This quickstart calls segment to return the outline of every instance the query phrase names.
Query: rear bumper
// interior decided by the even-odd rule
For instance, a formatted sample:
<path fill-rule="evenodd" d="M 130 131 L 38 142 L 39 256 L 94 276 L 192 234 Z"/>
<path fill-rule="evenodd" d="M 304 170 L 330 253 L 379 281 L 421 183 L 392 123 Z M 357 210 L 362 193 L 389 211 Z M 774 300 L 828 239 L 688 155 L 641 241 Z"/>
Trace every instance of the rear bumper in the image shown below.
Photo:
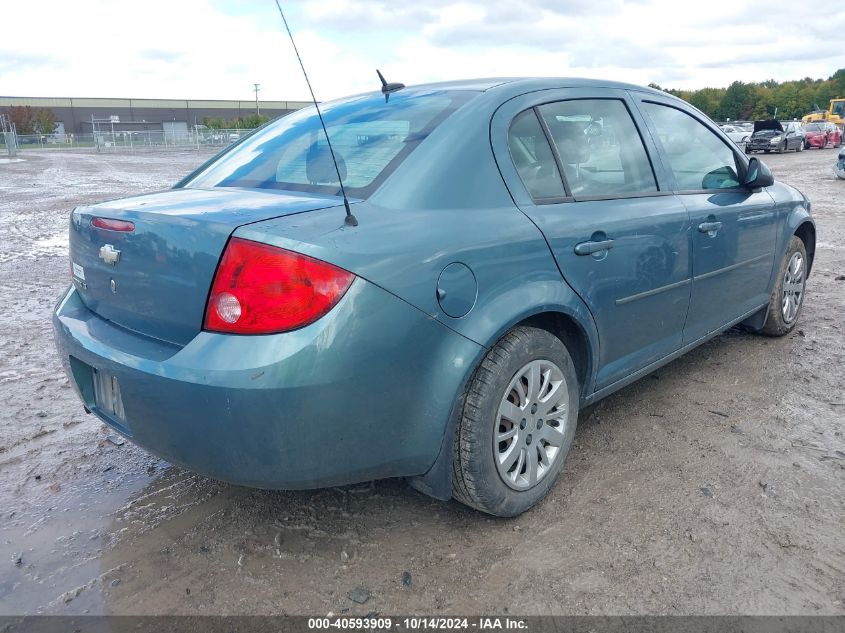
<path fill-rule="evenodd" d="M 376 286 L 358 278 L 335 309 L 318 322 L 295 332 L 264 336 L 234 336 L 202 332 L 182 348 L 117 327 L 88 310 L 72 287 L 60 301 L 53 315 L 56 343 L 62 363 L 86 406 L 112 427 L 150 452 L 173 463 L 214 478 L 254 487 L 288 489 L 321 487 L 387 477 L 419 475 L 427 470 L 436 458 L 453 401 L 482 348 Z M 118 420 L 96 405 L 90 368 L 113 375 L 119 383 L 126 421 Z"/>

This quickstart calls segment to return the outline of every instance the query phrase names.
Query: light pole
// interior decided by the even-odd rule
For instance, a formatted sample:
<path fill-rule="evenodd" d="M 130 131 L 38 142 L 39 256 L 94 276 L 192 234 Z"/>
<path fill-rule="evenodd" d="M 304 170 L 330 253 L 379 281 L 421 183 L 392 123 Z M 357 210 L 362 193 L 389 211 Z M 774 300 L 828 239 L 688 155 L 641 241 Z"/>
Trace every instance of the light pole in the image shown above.
<path fill-rule="evenodd" d="M 254 83 L 255 101 L 256 111 L 256 115 L 260 115 L 260 110 L 258 98 L 258 93 L 260 89 L 260 84 L 258 83 Z"/>

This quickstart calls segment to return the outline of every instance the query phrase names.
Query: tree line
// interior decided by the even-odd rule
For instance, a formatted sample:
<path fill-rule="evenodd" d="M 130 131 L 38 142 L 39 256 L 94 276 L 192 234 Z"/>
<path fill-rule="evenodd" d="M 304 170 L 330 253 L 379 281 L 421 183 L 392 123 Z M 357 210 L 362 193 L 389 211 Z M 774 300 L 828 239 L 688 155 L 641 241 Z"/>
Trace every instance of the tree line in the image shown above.
<path fill-rule="evenodd" d="M 701 110 L 716 121 L 739 120 L 758 120 L 776 117 L 783 120 L 798 119 L 812 111 L 816 105 L 826 111 L 832 98 L 845 98 L 845 67 L 838 70 L 827 79 L 814 79 L 808 78 L 792 81 L 779 82 L 772 80 L 756 83 L 746 83 L 736 80 L 726 88 L 704 88 L 696 90 L 685 90 L 667 89 L 655 84 L 650 84 L 651 87 L 663 90 L 684 100 Z"/>
<path fill-rule="evenodd" d="M 11 106 L 4 111 L 9 117 L 10 121 L 14 123 L 17 134 L 22 135 L 29 135 L 33 134 L 50 135 L 54 133 L 56 128 L 56 121 L 54 113 L 51 109 L 42 107 L 20 106 Z"/>
<path fill-rule="evenodd" d="M 227 120 L 220 117 L 203 117 L 203 124 L 210 129 L 253 129 L 258 127 L 269 121 L 269 117 L 259 114 L 251 114 L 244 117 L 237 117 L 233 119 Z"/>

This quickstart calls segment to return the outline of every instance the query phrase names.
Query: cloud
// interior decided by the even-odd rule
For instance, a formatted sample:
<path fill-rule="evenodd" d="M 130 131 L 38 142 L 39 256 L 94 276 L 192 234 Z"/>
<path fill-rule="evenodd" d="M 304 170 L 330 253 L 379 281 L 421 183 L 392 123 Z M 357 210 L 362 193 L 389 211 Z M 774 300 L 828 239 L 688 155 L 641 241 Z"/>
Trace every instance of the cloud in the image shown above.
<path fill-rule="evenodd" d="M 176 62 L 183 58 L 185 56 L 183 52 L 173 50 L 157 49 L 147 49 L 139 52 L 141 58 L 153 61 L 160 61 L 169 63 Z"/>
<path fill-rule="evenodd" d="M 694 13 L 673 0 L 347 0 L 282 0 L 318 98 L 325 100 L 378 87 L 374 68 L 381 68 L 390 79 L 408 84 L 485 76 L 587 76 L 684 88 L 726 85 L 736 79 L 747 81 L 827 76 L 845 64 L 840 34 L 845 31 L 845 13 L 799 12 L 786 0 L 752 0 Z M 3 33 L 0 69 L 5 95 L 253 99 L 253 82 L 261 83 L 261 99 L 306 100 L 308 91 L 272 0 L 145 0 L 143 12 L 133 13 L 132 20 L 116 28 L 111 0 L 51 1 L 50 20 L 40 21 L 37 39 L 25 29 L 8 29 Z M 10 3 L 4 10 L 4 23 L 26 23 L 30 18 L 27 3 Z"/>
<path fill-rule="evenodd" d="M 62 68 L 66 63 L 60 58 L 43 54 L 22 52 L 18 50 L 0 49 L 0 74 L 36 70 L 47 67 L 54 68 Z"/>

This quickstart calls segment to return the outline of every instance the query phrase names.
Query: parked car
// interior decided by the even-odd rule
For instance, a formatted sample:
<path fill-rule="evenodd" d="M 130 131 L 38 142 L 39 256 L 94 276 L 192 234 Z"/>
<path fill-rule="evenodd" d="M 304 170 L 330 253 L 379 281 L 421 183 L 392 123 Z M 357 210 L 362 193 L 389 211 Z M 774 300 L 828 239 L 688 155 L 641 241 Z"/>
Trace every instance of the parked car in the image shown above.
<path fill-rule="evenodd" d="M 838 148 L 842 145 L 841 138 L 841 132 L 837 126 L 828 122 L 813 122 L 804 126 L 805 136 L 805 148 L 808 149 L 814 147 L 821 149 L 828 147 Z"/>
<path fill-rule="evenodd" d="M 780 153 L 790 150 L 803 151 L 804 147 L 804 132 L 800 122 L 782 122 L 775 120 L 766 120 L 754 122 L 754 131 L 745 148 L 746 153 L 750 154 L 756 151 L 762 151 L 766 153 L 773 151 Z"/>
<path fill-rule="evenodd" d="M 78 207 L 70 218 L 71 285 L 59 300 L 53 318 L 59 357 L 86 408 L 118 432 L 165 460 L 221 480 L 262 488 L 314 488 L 389 477 L 407 477 L 414 487 L 442 500 L 452 497 L 492 515 L 514 516 L 539 503 L 557 479 L 573 441 L 579 411 L 738 324 L 777 337 L 796 327 L 814 254 L 816 231 L 806 196 L 775 180 L 760 159 L 746 157 L 706 115 L 663 91 L 580 79 L 502 79 L 442 83 L 360 95 L 321 105 L 335 154 L 330 153 L 315 108 L 303 109 L 262 127 L 188 176 L 171 190 Z"/>
<path fill-rule="evenodd" d="M 742 144 L 747 142 L 752 134 L 752 130 L 734 125 L 722 125 L 721 128 L 724 133 L 733 141 L 738 144 Z"/>

